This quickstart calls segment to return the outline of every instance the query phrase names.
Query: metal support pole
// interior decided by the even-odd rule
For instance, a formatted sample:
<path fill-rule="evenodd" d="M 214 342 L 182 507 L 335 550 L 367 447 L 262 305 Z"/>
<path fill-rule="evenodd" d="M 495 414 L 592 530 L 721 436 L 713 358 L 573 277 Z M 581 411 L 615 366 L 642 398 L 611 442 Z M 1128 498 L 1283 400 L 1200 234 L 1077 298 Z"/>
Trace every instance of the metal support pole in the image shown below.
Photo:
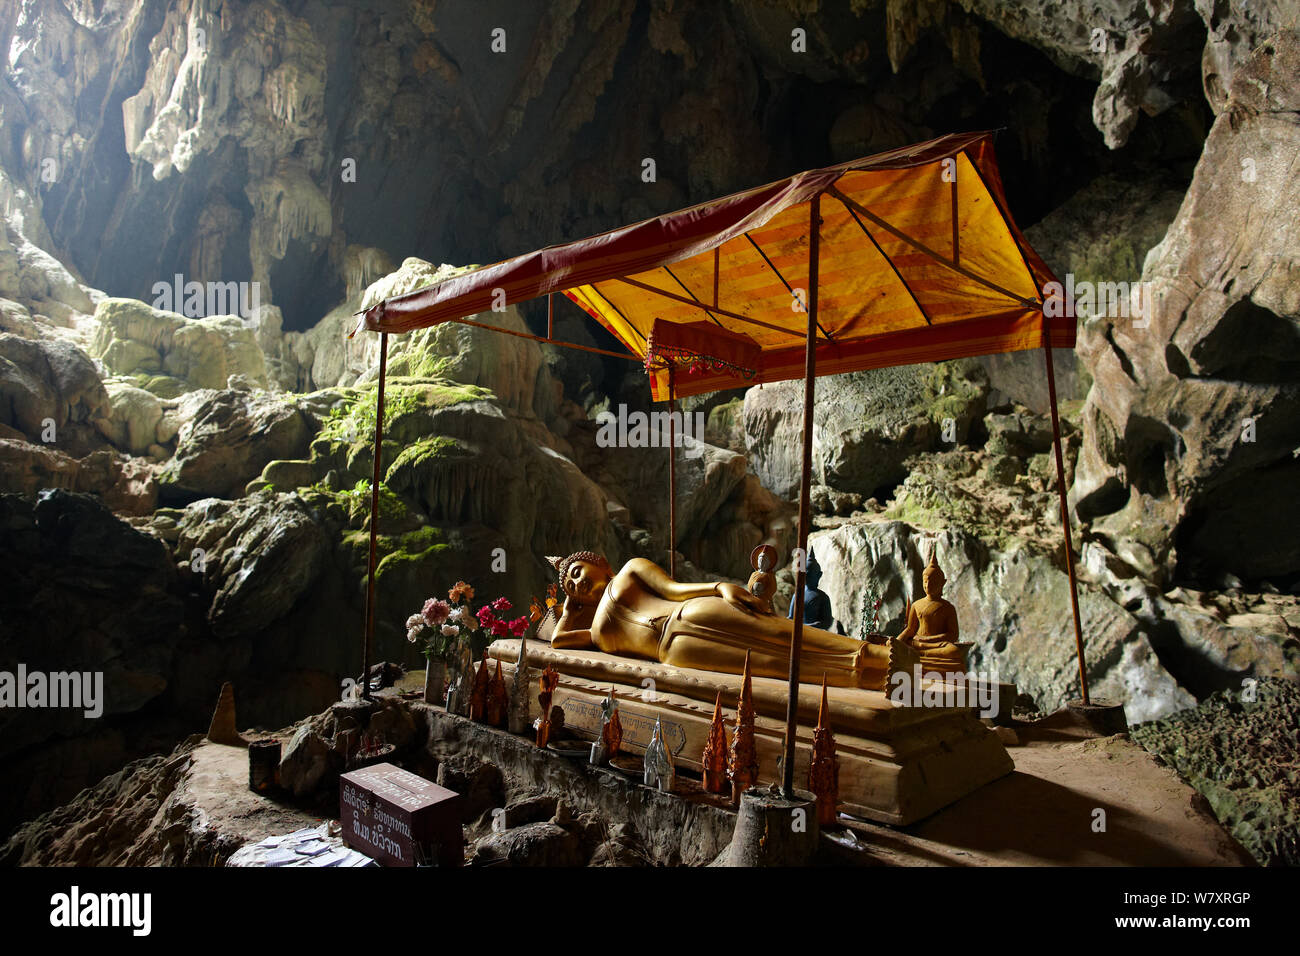
<path fill-rule="evenodd" d="M 676 553 L 675 549 L 676 529 L 675 504 L 676 500 L 676 428 L 675 430 L 677 402 L 675 394 L 675 383 L 674 366 L 670 365 L 668 370 L 669 390 L 669 537 L 668 545 L 669 576 L 676 580 Z"/>
<path fill-rule="evenodd" d="M 388 332 L 381 334 L 380 362 L 376 402 L 376 421 L 373 476 L 372 480 L 367 592 L 362 677 L 363 699 L 370 699 L 369 672 L 375 621 L 375 582 L 377 546 L 384 412 L 385 407 L 384 392 L 385 386 Z"/>
<path fill-rule="evenodd" d="M 790 653 L 788 697 L 781 789 L 782 795 L 788 799 L 794 798 L 794 769 L 800 677 L 800 659 L 804 621 L 804 595 L 807 561 L 807 543 L 810 518 L 810 488 L 815 381 L 815 362 L 818 292 L 821 193 L 817 193 L 810 205 L 808 320 L 805 347 L 806 352 L 802 446 L 802 464 L 798 524 L 798 549 L 803 559 L 796 567 L 793 621 Z"/>
<path fill-rule="evenodd" d="M 554 309 L 554 304 L 553 293 L 547 294 L 547 307 L 548 311 L 547 316 L 547 341 L 553 339 L 554 335 L 553 331 Z"/>
<path fill-rule="evenodd" d="M 1079 673 L 1083 704 L 1089 705 L 1090 701 L 1085 662 L 1070 525 L 1059 419 L 1050 334 L 1045 319 L 1044 330 L 1044 352 L 1046 359 L 1047 375 L 1060 508 L 1064 539 L 1066 569 L 1069 580 Z"/>

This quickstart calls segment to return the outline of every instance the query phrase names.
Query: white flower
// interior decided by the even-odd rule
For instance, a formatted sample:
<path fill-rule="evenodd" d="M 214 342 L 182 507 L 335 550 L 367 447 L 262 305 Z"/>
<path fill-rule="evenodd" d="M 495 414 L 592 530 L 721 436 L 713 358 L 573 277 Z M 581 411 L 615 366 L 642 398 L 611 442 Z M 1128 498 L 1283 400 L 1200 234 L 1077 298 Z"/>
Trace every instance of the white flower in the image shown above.
<path fill-rule="evenodd" d="M 461 619 L 464 609 L 463 607 L 456 607 L 451 610 L 449 617 L 449 620 L 454 621 L 458 621 Z"/>
<path fill-rule="evenodd" d="M 459 633 L 459 629 L 456 625 L 445 624 L 441 626 L 441 631 L 444 636 L 451 637 L 456 637 Z"/>
<path fill-rule="evenodd" d="M 422 614 L 418 613 L 410 616 L 406 621 L 405 625 L 408 631 L 416 630 L 426 625 Z"/>

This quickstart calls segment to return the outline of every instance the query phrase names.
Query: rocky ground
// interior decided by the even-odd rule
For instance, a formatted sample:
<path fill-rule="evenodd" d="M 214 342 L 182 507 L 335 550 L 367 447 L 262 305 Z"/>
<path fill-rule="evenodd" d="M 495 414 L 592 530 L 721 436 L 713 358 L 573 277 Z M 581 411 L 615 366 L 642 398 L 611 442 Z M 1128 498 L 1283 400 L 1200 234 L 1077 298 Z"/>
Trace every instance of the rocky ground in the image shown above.
<path fill-rule="evenodd" d="M 1242 692 L 1218 692 L 1193 710 L 1180 712 L 1166 719 L 1133 727 L 1133 739 L 1189 781 L 1208 801 L 1216 816 L 1241 844 L 1263 865 L 1300 865 L 1300 691 L 1293 682 L 1266 678 Z"/>
<path fill-rule="evenodd" d="M 1216 821 L 1205 798 L 1124 735 L 1098 738 L 1053 718 L 1000 730 L 1018 769 L 919 823 L 901 829 L 842 817 L 839 825 L 823 832 L 819 864 L 864 866 L 1081 865 L 1171 866 L 1248 864 L 1251 858 Z M 459 793 L 467 866 L 599 866 L 708 865 L 723 854 L 731 837 L 735 817 L 722 800 L 702 794 L 689 774 L 681 775 L 678 796 L 659 793 L 611 769 L 599 769 L 536 747 L 531 742 L 425 706 L 383 696 L 369 723 L 396 747 L 390 759 Z M 343 737 L 353 725 L 346 704 L 274 735 L 287 743 L 280 777 L 286 792 L 272 799 L 247 790 L 247 750 L 190 738 L 170 756 L 141 760 L 80 794 L 72 803 L 26 824 L 0 847 L 0 865 L 221 865 L 240 846 L 317 823 L 335 814 Z M 1294 840 L 1294 824 L 1265 830 L 1273 840 Z M 1247 729 L 1237 720 L 1228 734 Z"/>

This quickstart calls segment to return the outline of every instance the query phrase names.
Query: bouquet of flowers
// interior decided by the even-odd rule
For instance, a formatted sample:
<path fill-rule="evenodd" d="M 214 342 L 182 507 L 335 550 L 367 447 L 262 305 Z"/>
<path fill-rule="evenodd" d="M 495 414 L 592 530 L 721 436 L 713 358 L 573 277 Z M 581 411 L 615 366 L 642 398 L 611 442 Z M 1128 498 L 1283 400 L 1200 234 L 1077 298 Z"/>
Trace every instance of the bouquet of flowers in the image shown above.
<path fill-rule="evenodd" d="M 425 603 L 421 611 L 410 616 L 406 622 L 408 642 L 415 643 L 424 640 L 423 654 L 431 661 L 447 661 L 456 657 L 460 646 L 469 642 L 476 632 L 494 637 L 519 636 L 523 634 L 529 624 L 527 616 L 508 621 L 499 616 L 512 608 L 511 602 L 502 596 L 473 612 L 470 602 L 474 599 L 474 587 L 460 580 L 448 591 L 448 600 L 430 598 Z"/>

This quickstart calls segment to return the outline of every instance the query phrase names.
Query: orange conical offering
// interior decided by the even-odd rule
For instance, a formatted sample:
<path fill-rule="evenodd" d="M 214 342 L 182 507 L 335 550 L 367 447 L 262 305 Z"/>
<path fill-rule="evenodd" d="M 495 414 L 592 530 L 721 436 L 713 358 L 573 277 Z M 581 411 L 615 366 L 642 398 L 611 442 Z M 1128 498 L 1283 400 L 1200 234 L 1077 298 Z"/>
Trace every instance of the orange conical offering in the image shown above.
<path fill-rule="evenodd" d="M 490 678 L 486 651 L 475 673 L 472 688 L 470 706 L 470 719 L 477 721 L 485 720 Z"/>
<path fill-rule="evenodd" d="M 485 710 L 485 718 L 487 723 L 492 726 L 499 727 L 504 726 L 508 707 L 508 694 L 501 669 L 501 661 L 497 659 L 495 673 L 491 678 L 488 686 Z"/>
<path fill-rule="evenodd" d="M 821 701 L 817 726 L 814 732 L 808 779 L 808 788 L 816 797 L 819 826 L 827 826 L 836 823 L 838 796 L 838 765 L 833 734 L 830 726 L 826 679 L 824 674 Z"/>
<path fill-rule="evenodd" d="M 721 704 L 721 689 L 717 695 L 709 734 L 704 747 L 702 758 L 704 788 L 707 792 L 720 794 L 727 792 L 728 784 L 727 776 L 728 764 L 727 739 Z"/>
<path fill-rule="evenodd" d="M 749 652 L 746 651 L 741 690 L 737 706 L 736 726 L 732 742 L 730 767 L 728 771 L 732 787 L 732 804 L 738 804 L 742 792 L 758 782 L 758 764 L 755 741 L 755 714 L 752 697 L 752 683 Z"/>

